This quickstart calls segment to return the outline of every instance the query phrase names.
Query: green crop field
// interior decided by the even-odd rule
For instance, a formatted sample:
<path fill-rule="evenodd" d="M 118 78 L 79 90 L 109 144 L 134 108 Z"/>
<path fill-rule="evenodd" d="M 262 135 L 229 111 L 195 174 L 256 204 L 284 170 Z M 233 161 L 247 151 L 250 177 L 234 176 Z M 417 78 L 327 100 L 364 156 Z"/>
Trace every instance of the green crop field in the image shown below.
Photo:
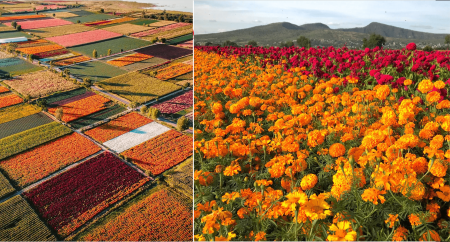
<path fill-rule="evenodd" d="M 15 190 L 8 180 L 7 179 L 1 172 L 0 175 L 0 198 L 1 198 L 10 194 L 14 192 Z"/>
<path fill-rule="evenodd" d="M 14 121 L 9 122 L 1 124 L 0 125 L 0 139 L 4 138 L 8 136 L 16 134 L 27 130 L 33 128 L 49 123 L 53 122 L 53 120 L 43 113 L 41 112 L 29 116 L 14 120 Z"/>
<path fill-rule="evenodd" d="M 32 64 L 28 62 L 18 58 L 7 58 L 5 59 L 1 59 L 0 62 L 0 77 L 4 77 L 5 78 L 9 77 L 10 74 L 14 76 L 36 71 L 42 70 L 43 68 Z"/>
<path fill-rule="evenodd" d="M 0 204 L 0 241 L 55 241 L 57 240 L 51 232 L 30 206 L 20 195 L 18 195 Z"/>
<path fill-rule="evenodd" d="M 3 147 L 0 151 L 0 160 L 10 156 L 24 151 L 42 144 L 72 132 L 72 130 L 67 127 L 56 122 L 46 124 L 12 135 L 7 137 L 0 140 L 0 147 Z"/>
<path fill-rule="evenodd" d="M 193 162 L 193 158 L 191 157 L 177 166 L 163 173 L 166 181 L 169 185 L 184 194 L 188 197 L 193 197 L 193 189 L 192 184 L 193 176 L 192 178 Z"/>
<path fill-rule="evenodd" d="M 138 19 L 140 20 L 136 20 L 129 22 L 129 23 L 137 25 L 142 25 L 146 24 L 145 25 L 153 23 L 158 22 L 158 20 L 150 19 Z"/>
<path fill-rule="evenodd" d="M 165 43 L 172 45 L 184 42 L 190 40 L 194 39 L 192 34 L 188 34 L 190 35 L 187 35 L 175 38 L 168 41 Z"/>
<path fill-rule="evenodd" d="M 111 15 L 103 14 L 92 14 L 88 15 L 82 16 L 77 17 L 65 18 L 65 20 L 75 23 L 77 23 L 79 19 L 80 21 L 80 23 L 84 23 L 91 22 L 95 21 L 112 19 L 116 18 L 118 18 Z M 77 12 L 73 12 L 73 13 L 78 15 L 78 13 Z"/>
<path fill-rule="evenodd" d="M 70 122 L 70 124 L 73 128 L 78 129 L 95 123 L 99 121 L 103 120 L 119 113 L 123 112 L 127 109 L 126 108 L 120 105 L 117 104 L 113 106 L 98 112 L 78 119 L 72 122 Z"/>
<path fill-rule="evenodd" d="M 100 61 L 89 61 L 91 62 L 86 62 L 72 66 L 68 67 L 70 71 L 70 74 L 82 79 L 87 78 L 95 82 L 100 81 L 107 79 L 126 73 L 126 71 L 121 69 L 104 63 Z"/>
<path fill-rule="evenodd" d="M 144 103 L 154 99 L 157 97 L 165 95 L 175 91 L 181 89 L 181 87 L 176 85 L 169 82 L 162 81 L 137 72 L 133 72 L 122 75 L 96 83 L 99 87 L 118 95 L 130 101 L 140 103 Z"/>
<path fill-rule="evenodd" d="M 81 53 L 92 58 L 93 50 L 96 50 L 98 57 L 107 55 L 109 48 L 112 54 L 118 53 L 122 51 L 126 51 L 151 45 L 152 44 L 148 41 L 126 37 L 120 37 L 114 39 L 88 44 L 70 48 L 69 49 L 79 53 Z"/>
<path fill-rule="evenodd" d="M 30 35 L 23 32 L 15 31 L 12 31 L 8 32 L 4 32 L 0 33 L 0 39 L 9 38 L 24 37 L 28 38 L 32 38 L 33 36 Z"/>
<path fill-rule="evenodd" d="M 44 98 L 48 104 L 49 104 L 73 97 L 86 93 L 87 89 L 83 88 L 78 88 L 80 89 L 77 89 L 65 92 L 56 93 L 52 95 L 45 98 Z M 53 107 L 54 106 L 48 105 L 51 107 Z"/>

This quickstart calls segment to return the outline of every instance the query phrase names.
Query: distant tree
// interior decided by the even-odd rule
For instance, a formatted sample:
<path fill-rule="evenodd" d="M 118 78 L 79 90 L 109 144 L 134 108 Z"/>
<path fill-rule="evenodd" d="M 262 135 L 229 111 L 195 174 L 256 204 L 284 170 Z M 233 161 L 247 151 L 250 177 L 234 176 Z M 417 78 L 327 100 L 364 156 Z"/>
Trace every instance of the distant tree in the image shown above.
<path fill-rule="evenodd" d="M 36 11 L 36 7 L 35 8 L 34 6 L 33 11 Z"/>
<path fill-rule="evenodd" d="M 212 46 L 213 44 L 212 43 L 208 41 L 208 42 L 205 43 L 205 46 Z"/>
<path fill-rule="evenodd" d="M 423 48 L 423 52 L 424 51 L 430 52 L 434 50 L 433 49 L 431 46 L 427 45 Z"/>
<path fill-rule="evenodd" d="M 81 21 L 79 20 L 77 20 L 77 23 L 81 23 Z"/>
<path fill-rule="evenodd" d="M 104 13 L 104 9 L 102 7 L 99 12 L 102 13 Z"/>
<path fill-rule="evenodd" d="M 55 15 L 57 14 L 53 13 L 53 17 L 57 16 Z"/>
<path fill-rule="evenodd" d="M 153 38 L 151 42 L 152 44 L 157 42 L 158 40 L 158 38 L 156 37 L 154 38 Z"/>
<path fill-rule="evenodd" d="M 148 109 L 147 106 L 144 105 L 140 110 L 141 114 L 145 115 L 146 114 Z"/>
<path fill-rule="evenodd" d="M 161 40 L 162 43 L 165 43 L 166 41 L 165 37 L 164 39 L 163 37 Z"/>
<path fill-rule="evenodd" d="M 16 31 L 21 31 L 22 29 L 21 25 L 17 25 L 16 29 L 18 30 Z"/>
<path fill-rule="evenodd" d="M 109 48 L 107 54 L 108 56 L 112 54 L 111 48 L 110 50 Z"/>
<path fill-rule="evenodd" d="M 446 45 L 447 43 L 447 50 L 449 48 L 450 40 L 450 35 L 446 35 L 445 40 Z"/>
<path fill-rule="evenodd" d="M 238 45 L 234 42 L 227 40 L 221 45 L 224 46 L 231 46 L 238 47 Z"/>
<path fill-rule="evenodd" d="M 61 121 L 64 113 L 63 114 L 63 109 L 64 108 L 61 107 L 57 108 L 57 109 L 55 113 L 55 117 L 56 119 Z"/>
<path fill-rule="evenodd" d="M 47 107 L 47 103 L 46 99 L 39 99 L 36 101 L 36 105 L 39 107 L 41 107 L 45 112 Z"/>
<path fill-rule="evenodd" d="M 182 131 L 187 128 L 188 123 L 188 119 L 184 116 L 183 116 L 177 120 L 177 129 L 180 131 Z"/>
<path fill-rule="evenodd" d="M 47 7 L 44 7 L 44 10 L 47 10 Z"/>
<path fill-rule="evenodd" d="M 257 42 L 253 40 L 252 40 L 248 42 L 248 45 L 253 46 L 258 46 Z"/>
<path fill-rule="evenodd" d="M 15 28 L 17 27 L 17 22 L 15 21 L 14 20 L 11 24 L 12 27 Z"/>
<path fill-rule="evenodd" d="M 369 39 L 368 41 L 365 37 L 363 40 L 363 48 L 374 48 L 377 46 L 381 48 L 386 42 L 385 38 L 382 36 L 374 33 L 370 35 Z"/>
<path fill-rule="evenodd" d="M 300 47 L 310 48 L 311 47 L 311 43 L 310 39 L 307 38 L 303 36 L 300 36 L 297 40 L 297 45 Z"/>
<path fill-rule="evenodd" d="M 97 52 L 94 48 L 93 52 L 92 56 L 93 54 L 93 58 L 97 58 L 98 54 L 97 56 Z"/>
<path fill-rule="evenodd" d="M 83 80 L 83 84 L 85 87 L 89 87 L 92 86 L 93 83 L 92 82 L 89 78 L 84 78 Z"/>
<path fill-rule="evenodd" d="M 293 41 L 287 41 L 285 45 L 286 47 L 290 47 L 294 46 L 294 45 Z"/>

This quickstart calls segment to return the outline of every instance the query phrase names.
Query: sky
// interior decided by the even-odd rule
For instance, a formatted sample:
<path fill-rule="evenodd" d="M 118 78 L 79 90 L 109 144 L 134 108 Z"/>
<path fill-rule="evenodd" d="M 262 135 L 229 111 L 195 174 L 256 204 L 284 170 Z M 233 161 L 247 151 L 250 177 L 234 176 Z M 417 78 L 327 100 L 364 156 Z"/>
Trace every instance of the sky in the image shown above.
<path fill-rule="evenodd" d="M 223 32 L 280 22 L 288 22 L 298 25 L 309 23 L 322 23 L 328 25 L 331 29 L 363 27 L 373 22 L 377 22 L 394 26 L 422 32 L 450 34 L 450 1 L 200 1 L 194 0 L 194 28 L 195 34 L 202 34 Z"/>

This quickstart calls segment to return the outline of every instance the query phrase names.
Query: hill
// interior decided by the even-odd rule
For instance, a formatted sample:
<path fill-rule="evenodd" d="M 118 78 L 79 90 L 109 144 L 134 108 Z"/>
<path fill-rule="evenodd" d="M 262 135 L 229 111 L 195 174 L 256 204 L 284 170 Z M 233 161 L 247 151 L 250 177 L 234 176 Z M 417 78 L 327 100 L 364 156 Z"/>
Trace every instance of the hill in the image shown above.
<path fill-rule="evenodd" d="M 414 42 L 420 47 L 427 45 L 436 47 L 444 45 L 444 39 L 446 34 L 437 34 L 415 31 L 388 25 L 380 23 L 374 22 L 362 28 L 331 29 L 326 25 L 322 23 L 313 23 L 301 25 L 297 25 L 287 22 L 280 22 L 266 25 L 218 33 L 195 35 L 195 42 L 201 44 L 208 42 L 216 44 L 221 44 L 227 40 L 235 42 L 240 45 L 245 45 L 248 41 L 253 40 L 257 41 L 259 45 L 277 46 L 283 41 L 295 41 L 300 36 L 304 36 L 310 39 L 313 46 L 343 46 L 345 43 L 349 48 L 357 48 L 362 46 L 362 38 L 369 38 L 371 33 L 379 34 L 385 37 L 387 41 L 386 48 L 401 48 L 410 42 Z"/>

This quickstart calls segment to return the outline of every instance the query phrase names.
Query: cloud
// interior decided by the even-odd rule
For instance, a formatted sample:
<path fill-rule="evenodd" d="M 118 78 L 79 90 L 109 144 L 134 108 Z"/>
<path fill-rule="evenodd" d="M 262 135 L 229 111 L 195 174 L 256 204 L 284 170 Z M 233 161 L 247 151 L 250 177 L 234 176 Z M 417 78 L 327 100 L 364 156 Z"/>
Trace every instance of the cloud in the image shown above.
<path fill-rule="evenodd" d="M 209 22 L 218 22 L 215 20 L 209 20 Z"/>
<path fill-rule="evenodd" d="M 260 20 L 254 20 L 254 22 L 261 23 L 263 22 Z"/>
<path fill-rule="evenodd" d="M 218 29 L 217 32 L 219 33 L 228 31 L 225 29 L 220 28 L 222 29 Z"/>
<path fill-rule="evenodd" d="M 424 25 L 411 25 L 410 27 L 416 28 L 427 29 L 433 29 L 433 27 L 432 26 Z"/>
<path fill-rule="evenodd" d="M 327 25 L 335 26 L 339 26 L 340 24 L 339 23 L 329 22 L 328 21 Z"/>

